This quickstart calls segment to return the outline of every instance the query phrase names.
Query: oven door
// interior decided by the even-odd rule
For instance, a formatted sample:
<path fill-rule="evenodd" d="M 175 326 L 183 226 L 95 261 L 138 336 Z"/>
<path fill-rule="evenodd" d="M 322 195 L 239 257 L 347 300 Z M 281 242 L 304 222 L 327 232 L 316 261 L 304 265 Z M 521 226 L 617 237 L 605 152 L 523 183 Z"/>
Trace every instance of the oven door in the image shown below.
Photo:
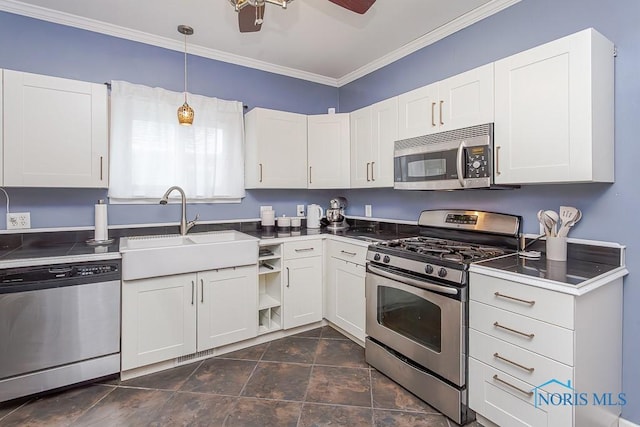
<path fill-rule="evenodd" d="M 404 277 L 391 269 L 368 264 L 366 276 L 366 329 L 367 335 L 434 373 L 459 386 L 465 385 L 464 350 L 465 301 L 461 294 L 465 289 L 445 286 L 416 278 Z"/>

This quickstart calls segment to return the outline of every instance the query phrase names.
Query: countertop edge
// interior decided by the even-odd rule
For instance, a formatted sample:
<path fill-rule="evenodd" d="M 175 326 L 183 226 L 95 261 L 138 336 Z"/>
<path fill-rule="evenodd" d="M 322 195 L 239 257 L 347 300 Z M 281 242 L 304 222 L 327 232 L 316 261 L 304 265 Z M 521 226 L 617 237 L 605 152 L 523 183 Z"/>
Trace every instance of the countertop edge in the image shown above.
<path fill-rule="evenodd" d="M 321 234 L 317 234 L 298 236 L 293 236 L 269 238 L 264 238 L 259 240 L 259 246 L 266 246 L 272 244 L 278 244 L 296 241 L 324 239 L 329 239 L 352 244 L 359 246 L 366 247 L 370 246 L 370 242 L 351 237 L 334 235 L 332 234 L 323 233 Z"/>
<path fill-rule="evenodd" d="M 542 278 L 533 278 L 517 273 L 504 271 L 496 268 L 482 266 L 475 264 L 471 264 L 469 271 L 475 273 L 497 278 L 513 281 L 527 285 L 559 292 L 576 296 L 581 296 L 600 287 L 613 282 L 617 279 L 626 276 L 629 272 L 625 266 L 621 266 L 593 278 L 585 281 L 579 286 L 564 284 L 560 282 Z"/>
<path fill-rule="evenodd" d="M 0 269 L 15 268 L 37 266 L 53 264 L 60 264 L 82 262 L 121 259 L 121 254 L 118 252 L 110 252 L 106 253 L 87 254 L 79 255 L 70 255 L 51 257 L 44 257 L 30 258 L 11 260 L 0 261 Z"/>

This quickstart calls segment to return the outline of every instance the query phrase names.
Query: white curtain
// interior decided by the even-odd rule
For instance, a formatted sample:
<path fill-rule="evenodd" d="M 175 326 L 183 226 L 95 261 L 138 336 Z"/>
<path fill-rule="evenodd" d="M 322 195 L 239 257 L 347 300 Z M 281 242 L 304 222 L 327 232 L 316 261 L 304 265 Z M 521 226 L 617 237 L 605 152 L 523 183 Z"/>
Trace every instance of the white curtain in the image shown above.
<path fill-rule="evenodd" d="M 111 81 L 111 116 L 109 196 L 112 202 L 139 202 L 150 201 L 156 203 L 170 186 L 177 185 L 183 188 L 190 202 L 235 201 L 244 196 L 244 140 L 243 107 L 241 102 L 220 100 L 197 95 L 188 94 L 188 102 L 195 112 L 193 126 L 182 126 L 178 124 L 177 109 L 184 101 L 184 94 L 120 81 Z"/>

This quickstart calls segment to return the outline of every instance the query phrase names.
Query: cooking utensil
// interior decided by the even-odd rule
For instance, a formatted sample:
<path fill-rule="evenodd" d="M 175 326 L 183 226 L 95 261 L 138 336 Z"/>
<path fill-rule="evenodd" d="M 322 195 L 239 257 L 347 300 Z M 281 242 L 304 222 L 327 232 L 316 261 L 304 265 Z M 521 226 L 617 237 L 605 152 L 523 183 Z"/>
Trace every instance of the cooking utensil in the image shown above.
<path fill-rule="evenodd" d="M 559 221 L 559 214 L 552 210 L 546 210 L 543 215 L 545 223 L 549 231 L 549 236 L 557 236 L 557 225 Z"/>
<path fill-rule="evenodd" d="M 562 221 L 562 224 L 558 233 L 558 237 L 566 237 L 571 227 L 577 223 L 581 219 L 582 215 L 581 211 L 574 207 L 560 206 L 560 217 Z"/>
<path fill-rule="evenodd" d="M 548 236 L 550 235 L 550 229 L 548 229 L 546 221 L 545 222 L 544 210 L 539 210 L 537 213 L 537 217 L 541 225 L 545 235 Z"/>

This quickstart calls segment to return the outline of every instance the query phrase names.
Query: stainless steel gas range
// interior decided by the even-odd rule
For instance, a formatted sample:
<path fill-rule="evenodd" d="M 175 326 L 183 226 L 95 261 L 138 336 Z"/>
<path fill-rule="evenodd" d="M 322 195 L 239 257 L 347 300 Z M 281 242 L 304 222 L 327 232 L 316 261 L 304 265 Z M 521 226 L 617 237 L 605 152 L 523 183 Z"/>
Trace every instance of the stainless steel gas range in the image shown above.
<path fill-rule="evenodd" d="M 488 212 L 461 210 L 425 210 L 419 217 L 420 234 L 409 238 L 374 243 L 368 247 L 366 282 L 366 359 L 368 363 L 459 424 L 473 420 L 474 414 L 467 408 L 468 302 L 469 275 L 468 268 L 470 263 L 512 253 L 518 250 L 521 222 L 520 216 Z"/>

